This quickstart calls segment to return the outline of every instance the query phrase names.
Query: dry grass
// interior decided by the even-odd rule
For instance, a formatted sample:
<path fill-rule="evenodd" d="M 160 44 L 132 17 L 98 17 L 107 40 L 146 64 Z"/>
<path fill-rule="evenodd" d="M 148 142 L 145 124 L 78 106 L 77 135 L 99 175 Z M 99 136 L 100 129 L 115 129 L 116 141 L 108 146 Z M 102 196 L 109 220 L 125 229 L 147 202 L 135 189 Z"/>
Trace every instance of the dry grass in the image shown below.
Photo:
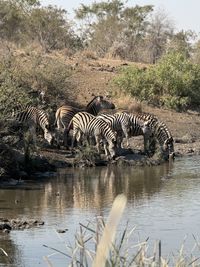
<path fill-rule="evenodd" d="M 115 104 L 116 102 L 117 109 L 122 110 L 123 110 L 135 113 L 141 113 L 143 111 L 143 107 L 142 103 L 131 97 L 127 95 L 122 95 L 122 94 L 115 97 L 114 102 Z"/>
<path fill-rule="evenodd" d="M 163 259 L 161 253 L 161 242 L 156 242 L 154 248 L 153 252 L 149 253 L 148 248 L 148 239 L 143 242 L 136 240 L 133 236 L 135 228 L 128 230 L 128 223 L 125 227 L 122 233 L 116 233 L 117 226 L 124 210 L 126 203 L 126 198 L 122 195 L 118 195 L 114 202 L 106 224 L 101 216 L 97 217 L 95 222 L 90 221 L 87 225 L 80 224 L 80 231 L 76 233 L 74 245 L 67 246 L 68 253 L 64 253 L 54 248 L 46 246 L 46 247 L 54 251 L 51 255 L 43 257 L 49 267 L 53 267 L 50 257 L 58 253 L 60 253 L 68 258 L 69 262 L 68 266 L 79 267 L 85 267 L 89 266 L 96 267 L 116 267 L 120 266 L 127 267 L 181 267 L 191 266 L 195 267 L 200 266 L 200 257 L 196 257 L 191 255 L 185 255 L 184 250 L 184 245 L 183 243 L 180 250 L 177 255 L 173 255 L 173 259 Z M 195 243 L 194 249 L 197 249 L 199 254 L 200 248 L 200 244 L 194 237 Z"/>

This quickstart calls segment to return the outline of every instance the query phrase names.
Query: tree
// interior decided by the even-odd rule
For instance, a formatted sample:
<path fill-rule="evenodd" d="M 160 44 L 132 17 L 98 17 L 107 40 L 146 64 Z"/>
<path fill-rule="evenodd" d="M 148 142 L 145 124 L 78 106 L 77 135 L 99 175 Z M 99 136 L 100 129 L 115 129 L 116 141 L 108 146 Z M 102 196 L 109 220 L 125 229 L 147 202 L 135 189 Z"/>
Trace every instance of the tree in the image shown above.
<path fill-rule="evenodd" d="M 156 63 L 156 62 L 162 55 L 165 51 L 166 49 L 166 45 L 170 39 L 173 35 L 174 27 L 172 21 L 170 21 L 164 11 L 159 11 L 153 16 L 152 16 L 148 29 L 146 39 L 145 37 L 146 48 L 149 52 L 148 59 L 149 57 L 149 63 Z"/>
<path fill-rule="evenodd" d="M 121 27 L 120 22 L 121 11 L 124 6 L 123 2 L 119 0 L 113 0 L 111 1 L 104 1 L 97 3 L 95 2 L 91 5 L 87 6 L 82 4 L 79 9 L 75 10 L 76 18 L 85 22 L 85 28 L 83 34 L 85 40 L 87 40 L 87 45 L 88 45 L 97 52 L 100 56 L 104 56 L 112 45 L 118 38 L 121 31 Z"/>
<path fill-rule="evenodd" d="M 140 6 L 136 5 L 135 7 L 127 8 L 123 11 L 122 17 L 123 19 L 123 38 L 124 44 L 126 48 L 126 57 L 130 60 L 137 61 L 141 60 L 140 55 L 141 52 L 139 48 L 145 37 L 146 36 L 147 28 L 149 24 L 148 18 L 149 14 L 153 11 L 153 7 L 152 5 Z"/>
<path fill-rule="evenodd" d="M 183 30 L 178 32 L 174 34 L 173 34 L 170 40 L 167 45 L 167 51 L 172 51 L 184 53 L 186 57 L 189 57 L 191 54 L 192 50 L 191 39 L 192 41 L 195 37 L 196 36 L 194 32 L 190 30 L 188 31 L 183 31 Z"/>
<path fill-rule="evenodd" d="M 17 4 L 17 2 L 0 0 L 0 38 L 4 40 L 11 41 L 19 42 L 20 39 L 23 39 L 23 35 L 26 31 L 26 15 L 20 8 Z"/>
<path fill-rule="evenodd" d="M 145 31 L 148 24 L 147 18 L 150 13 L 153 9 L 153 6 L 150 5 L 141 7 L 138 6 L 129 8 L 125 7 L 124 2 L 119 0 L 111 0 L 113 1 L 104 2 L 104 1 L 97 3 L 95 2 L 91 5 L 87 6 L 82 4 L 80 8 L 76 10 L 76 18 L 85 22 L 85 28 L 84 32 L 85 38 L 87 42 L 91 48 L 96 50 L 99 55 L 104 56 L 108 52 L 112 50 L 114 54 L 121 53 L 126 57 L 134 61 L 137 57 L 137 46 L 142 38 L 145 34 Z"/>
<path fill-rule="evenodd" d="M 49 6 L 42 8 L 37 8 L 33 9 L 31 13 L 29 25 L 30 29 L 30 36 L 33 40 L 35 37 L 45 51 L 49 51 L 51 49 L 60 49 L 65 47 L 69 47 L 72 45 L 72 41 L 74 37 L 72 29 L 70 24 L 65 17 L 67 12 L 63 9 L 56 8 L 56 7 Z"/>

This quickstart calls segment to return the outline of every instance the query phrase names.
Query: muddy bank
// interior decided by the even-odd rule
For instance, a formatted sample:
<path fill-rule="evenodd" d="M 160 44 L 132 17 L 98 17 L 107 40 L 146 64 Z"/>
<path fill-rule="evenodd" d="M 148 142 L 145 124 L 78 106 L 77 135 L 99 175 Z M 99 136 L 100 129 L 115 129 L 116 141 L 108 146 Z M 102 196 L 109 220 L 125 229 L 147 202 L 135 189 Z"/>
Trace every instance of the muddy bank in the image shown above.
<path fill-rule="evenodd" d="M 118 151 L 116 159 L 109 161 L 106 159 L 104 154 L 98 155 L 95 150 L 86 152 L 84 151 L 78 150 L 74 153 L 63 148 L 59 149 L 55 147 L 51 147 L 45 143 L 41 136 L 38 139 L 38 147 L 29 146 L 27 151 L 24 142 L 19 135 L 10 135 L 4 131 L 5 132 L 0 132 L 1 139 L 0 144 L 0 182 L 10 178 L 19 179 L 29 179 L 37 176 L 36 174 L 42 175 L 42 173 L 56 171 L 57 168 L 80 167 L 106 166 L 111 164 L 114 165 L 137 166 L 149 166 L 162 164 L 164 161 L 160 156 L 156 154 L 151 158 L 143 153 L 143 136 L 130 138 L 130 149 L 123 149 Z M 174 140 L 175 157 L 191 156 L 200 154 L 200 142 L 197 136 L 185 135 L 180 138 L 176 137 Z"/>
<path fill-rule="evenodd" d="M 0 218 L 0 232 L 7 233 L 8 233 L 12 230 L 22 230 L 31 228 L 36 227 L 42 226 L 44 225 L 44 221 L 31 219 L 24 220 L 18 219 L 20 218 L 14 219 Z"/>
<path fill-rule="evenodd" d="M 57 168 L 74 167 L 86 167 L 101 166 L 114 165 L 137 166 L 154 166 L 159 165 L 165 162 L 165 160 L 159 157 L 155 154 L 153 157 L 149 157 L 143 153 L 143 145 L 142 140 L 134 140 L 134 148 L 121 150 L 115 160 L 108 161 L 105 157 L 105 155 L 101 154 L 100 158 L 94 159 L 96 160 L 84 159 L 84 160 L 79 158 L 79 154 L 73 154 L 69 151 L 64 149 L 54 149 L 50 148 L 41 150 L 41 154 L 52 164 Z M 200 154 L 200 141 L 192 142 L 193 143 L 188 143 L 183 140 L 177 140 L 174 145 L 175 147 L 175 159 L 179 157 L 198 155 Z"/>

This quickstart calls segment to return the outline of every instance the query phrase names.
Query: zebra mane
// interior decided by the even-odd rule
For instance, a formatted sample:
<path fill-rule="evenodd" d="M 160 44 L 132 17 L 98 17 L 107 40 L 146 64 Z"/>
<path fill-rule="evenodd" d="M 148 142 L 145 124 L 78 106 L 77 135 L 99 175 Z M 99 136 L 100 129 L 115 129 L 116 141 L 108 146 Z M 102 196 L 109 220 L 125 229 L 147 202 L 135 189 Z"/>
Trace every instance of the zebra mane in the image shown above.
<path fill-rule="evenodd" d="M 159 120 L 157 116 L 153 114 L 146 112 L 141 112 L 143 113 L 138 113 L 135 115 L 144 120 L 148 120 L 153 119 L 158 121 Z"/>
<path fill-rule="evenodd" d="M 100 96 L 96 96 L 87 104 L 86 109 L 89 108 L 94 101 L 95 100 L 99 97 L 101 98 L 99 99 L 103 99 L 103 96 L 99 95 Z"/>

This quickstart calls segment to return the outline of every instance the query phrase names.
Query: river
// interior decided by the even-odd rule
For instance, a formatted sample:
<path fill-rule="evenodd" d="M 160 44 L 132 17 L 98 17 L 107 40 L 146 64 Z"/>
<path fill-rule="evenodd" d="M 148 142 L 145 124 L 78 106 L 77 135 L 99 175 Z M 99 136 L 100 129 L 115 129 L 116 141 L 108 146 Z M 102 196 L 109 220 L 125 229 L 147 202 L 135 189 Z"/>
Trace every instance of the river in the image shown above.
<path fill-rule="evenodd" d="M 122 231 L 128 222 L 128 228 L 135 227 L 133 239 L 143 241 L 149 238 L 149 248 L 151 252 L 155 242 L 161 240 L 163 256 L 170 258 L 172 254 L 176 254 L 184 242 L 186 253 L 190 254 L 195 242 L 194 237 L 198 240 L 200 236 L 200 156 L 177 158 L 172 164 L 167 163 L 160 166 L 144 167 L 104 167 L 80 169 L 61 169 L 53 176 L 27 181 L 17 186 L 0 187 L 0 218 L 42 219 L 46 225 L 24 230 L 13 230 L 8 234 L 0 233 L 0 246 L 9 256 L 5 256 L 0 250 L 0 266 L 33 267 L 49 266 L 43 257 L 48 255 L 53 267 L 66 267 L 68 260 L 66 256 L 56 252 L 46 246 L 54 248 L 63 252 L 67 252 L 66 245 L 74 242 L 74 234 L 79 228 L 79 222 L 85 225 L 90 221 L 94 221 L 97 215 L 103 215 L 106 220 L 116 195 L 123 193 L 127 198 L 127 204 L 118 228 L 118 232 Z M 67 229 L 66 233 L 58 233 L 58 229 Z"/>

